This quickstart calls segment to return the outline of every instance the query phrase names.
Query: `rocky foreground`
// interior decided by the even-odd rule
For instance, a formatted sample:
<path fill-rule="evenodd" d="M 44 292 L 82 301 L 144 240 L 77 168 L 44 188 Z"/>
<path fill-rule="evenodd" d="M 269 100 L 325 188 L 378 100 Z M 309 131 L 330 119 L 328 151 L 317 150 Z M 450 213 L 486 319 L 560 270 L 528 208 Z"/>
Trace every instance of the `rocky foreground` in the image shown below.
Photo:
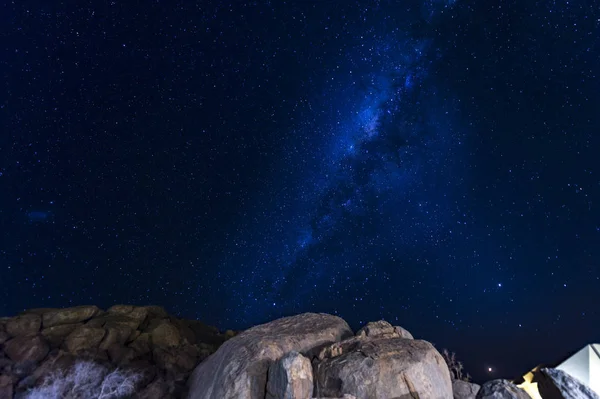
<path fill-rule="evenodd" d="M 92 305 L 63 309 L 32 309 L 14 317 L 0 319 L 0 399 L 52 397 L 60 384 L 54 384 L 40 395 L 39 386 L 48 388 L 48 383 L 60 369 L 67 374 L 84 360 L 137 376 L 121 384 L 133 392 L 128 396 L 85 394 L 63 394 L 63 398 L 97 397 L 110 398 L 126 397 L 145 398 L 235 399 L 386 398 L 390 399 L 495 398 L 527 399 L 548 398 L 582 398 L 599 399 L 592 391 L 559 370 L 549 369 L 535 370 L 542 389 L 505 380 L 494 380 L 480 386 L 456 379 L 455 374 L 437 350 L 429 342 L 416 339 L 406 330 L 383 321 L 368 323 L 355 334 L 344 320 L 334 315 L 308 313 L 276 320 L 238 333 L 231 331 L 223 332 L 194 320 L 182 320 L 169 315 L 161 307 L 117 305 L 105 311 Z"/>

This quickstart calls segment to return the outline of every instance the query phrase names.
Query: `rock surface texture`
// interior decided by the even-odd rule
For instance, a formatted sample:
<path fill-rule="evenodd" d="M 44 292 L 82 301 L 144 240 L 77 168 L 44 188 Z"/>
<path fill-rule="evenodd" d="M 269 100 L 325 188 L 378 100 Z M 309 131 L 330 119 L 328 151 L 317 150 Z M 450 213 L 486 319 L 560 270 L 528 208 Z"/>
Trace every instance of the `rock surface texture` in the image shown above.
<path fill-rule="evenodd" d="M 455 399 L 475 399 L 477 394 L 480 389 L 480 385 L 459 380 L 452 381 L 453 394 Z"/>
<path fill-rule="evenodd" d="M 244 399 L 265 398 L 268 371 L 271 364 L 281 359 L 285 354 L 294 351 L 309 357 L 322 347 L 352 336 L 353 332 L 345 321 L 339 317 L 325 314 L 306 313 L 299 315 L 280 319 L 261 325 L 250 328 L 224 343 L 219 350 L 195 369 L 189 381 L 189 397 L 195 399 L 208 399 L 212 398 L 229 399 Z"/>
<path fill-rule="evenodd" d="M 316 395 L 328 397 L 337 397 L 349 393 L 359 398 L 428 398 L 437 399 L 453 397 L 449 371 L 445 362 L 436 349 L 426 341 L 401 338 L 373 338 L 371 339 L 351 339 L 352 345 L 347 347 L 341 354 L 337 353 L 320 361 L 315 367 Z"/>
<path fill-rule="evenodd" d="M 531 397 L 524 391 L 511 382 L 507 380 L 498 379 L 487 382 L 482 385 L 476 396 L 477 399 L 531 399 Z"/>

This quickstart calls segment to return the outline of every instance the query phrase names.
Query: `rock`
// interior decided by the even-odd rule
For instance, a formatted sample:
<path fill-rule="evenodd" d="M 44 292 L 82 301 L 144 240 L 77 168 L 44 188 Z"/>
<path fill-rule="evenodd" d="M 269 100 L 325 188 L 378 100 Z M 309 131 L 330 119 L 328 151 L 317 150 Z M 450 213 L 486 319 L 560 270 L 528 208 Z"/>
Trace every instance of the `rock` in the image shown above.
<path fill-rule="evenodd" d="M 498 379 L 484 383 L 481 387 L 476 396 L 477 399 L 531 399 L 531 397 L 524 391 L 511 382 L 506 380 Z"/>
<path fill-rule="evenodd" d="M 1 359 L 0 357 L 0 375 L 1 375 L 4 369 L 5 368 L 6 368 L 10 369 L 14 363 L 13 361 L 7 358 L 2 357 Z"/>
<path fill-rule="evenodd" d="M 124 347 L 116 343 L 111 345 L 107 349 L 107 351 L 110 359 L 113 364 L 120 365 L 118 366 L 127 364 L 137 356 L 134 350 L 130 348 Z"/>
<path fill-rule="evenodd" d="M 400 338 L 354 339 L 351 350 L 325 359 L 317 363 L 314 372 L 316 395 L 340 397 L 344 394 L 352 394 L 359 398 L 372 398 L 381 397 L 394 398 L 398 397 L 433 398 L 440 399 L 453 397 L 450 376 L 446 363 L 440 354 L 429 342 Z"/>
<path fill-rule="evenodd" d="M 266 399 L 283 399 L 312 398 L 313 392 L 313 375 L 311 361 L 297 352 L 292 351 L 270 365 L 268 373 Z"/>
<path fill-rule="evenodd" d="M 163 321 L 151 330 L 150 329 L 151 339 L 152 345 L 156 347 L 166 348 L 170 347 L 174 347 L 178 346 L 181 342 L 181 337 L 177 328 L 171 323 L 166 321 Z"/>
<path fill-rule="evenodd" d="M 149 333 L 142 333 L 131 343 L 130 343 L 128 347 L 134 350 L 137 356 L 141 356 L 151 352 L 151 348 L 150 335 Z"/>
<path fill-rule="evenodd" d="M 100 344 L 99 348 L 103 350 L 107 350 L 111 345 L 116 344 L 120 346 L 124 345 L 127 340 L 132 332 L 132 328 L 126 325 L 115 324 L 107 327 L 105 327 L 106 333 L 101 343 Z"/>
<path fill-rule="evenodd" d="M 413 339 L 412 334 L 403 328 L 398 326 L 393 326 L 385 320 L 379 320 L 381 321 L 371 322 L 367 323 L 367 325 L 363 327 L 356 333 L 356 337 L 363 338 L 400 338 Z"/>
<path fill-rule="evenodd" d="M 34 314 L 42 316 L 45 312 L 60 310 L 60 308 L 31 308 L 33 309 L 29 309 L 25 310 L 18 315 L 30 314 Z"/>
<path fill-rule="evenodd" d="M 242 399 L 264 398 L 269 365 L 291 351 L 302 353 L 316 351 L 321 347 L 351 336 L 353 332 L 344 320 L 336 316 L 325 314 L 307 313 L 284 318 L 251 328 L 228 340 L 211 356 L 197 366 L 189 380 L 189 397 L 196 399 L 212 398 L 229 399 L 237 398 Z"/>
<path fill-rule="evenodd" d="M 6 342 L 10 337 L 10 336 L 7 332 L 3 331 L 0 331 L 0 345 Z"/>
<path fill-rule="evenodd" d="M 162 307 L 154 306 L 147 306 L 142 308 L 147 311 L 147 316 L 144 321 L 140 325 L 138 329 L 143 331 L 147 329 L 150 323 L 154 321 L 157 322 L 168 319 L 169 316 L 166 311 Z"/>
<path fill-rule="evenodd" d="M 169 388 L 166 382 L 162 378 L 158 378 L 148 385 L 140 392 L 136 393 L 133 397 L 135 399 L 147 399 L 164 398 L 168 395 Z"/>
<path fill-rule="evenodd" d="M 50 310 L 42 314 L 43 327 L 46 328 L 58 325 L 79 323 L 87 320 L 99 314 L 101 311 L 97 306 L 78 306 L 76 307 Z"/>
<path fill-rule="evenodd" d="M 44 359 L 48 353 L 50 348 L 44 338 L 39 335 L 34 336 L 21 336 L 13 338 L 5 343 L 4 347 L 4 351 L 12 361 L 20 363 L 21 362 L 30 361 L 36 363 Z"/>
<path fill-rule="evenodd" d="M 42 329 L 41 333 L 46 339 L 49 343 L 51 347 L 59 347 L 63 343 L 65 338 L 78 327 L 82 325 L 81 323 L 77 323 L 73 324 L 67 324 L 59 325 Z"/>
<path fill-rule="evenodd" d="M 128 338 L 126 342 L 132 342 L 138 338 L 141 334 L 141 331 L 137 330 L 136 330 L 131 333 L 131 334 Z"/>
<path fill-rule="evenodd" d="M 561 370 L 549 368 L 543 368 L 540 370 L 534 370 L 532 383 L 537 383 L 538 391 L 542 398 L 547 399 L 600 399 L 599 395 L 595 393 L 592 389 L 567 373 Z"/>
<path fill-rule="evenodd" d="M 183 351 L 179 351 L 174 348 L 162 348 L 158 347 L 153 349 L 153 359 L 160 368 L 174 374 L 179 373 L 192 371 L 196 365 L 196 359 L 191 355 Z"/>
<path fill-rule="evenodd" d="M 68 352 L 75 353 L 82 350 L 93 348 L 97 348 L 104 337 L 106 332 L 103 328 L 91 327 L 84 325 L 78 327 L 66 337 L 63 345 Z"/>
<path fill-rule="evenodd" d="M 149 313 L 149 309 L 145 307 L 139 307 L 128 305 L 115 305 L 107 310 L 107 314 L 115 314 L 125 316 L 131 319 L 138 321 L 138 326 L 145 320 Z"/>
<path fill-rule="evenodd" d="M 88 321 L 85 325 L 91 327 L 106 327 L 104 328 L 124 326 L 129 327 L 132 331 L 137 329 L 140 324 L 139 320 L 125 315 L 119 314 L 113 314 L 107 313 L 100 316 L 95 317 Z"/>
<path fill-rule="evenodd" d="M 455 380 L 452 384 L 454 399 L 475 399 L 477 394 L 480 389 L 480 385 L 460 380 Z"/>
<path fill-rule="evenodd" d="M 29 375 L 35 371 L 37 365 L 35 360 L 31 359 L 28 359 L 14 364 L 12 370 L 12 374 L 16 376 L 19 380 Z"/>
<path fill-rule="evenodd" d="M 20 380 L 17 385 L 16 388 L 17 391 L 23 391 L 34 387 L 36 382 L 35 377 L 32 375 L 28 375 Z"/>
<path fill-rule="evenodd" d="M 41 318 L 39 315 L 31 314 L 22 314 L 24 315 L 17 316 L 8 320 L 5 326 L 6 332 L 12 337 L 22 336 L 29 335 L 33 335 L 37 334 L 40 330 L 41 324 Z"/>
<path fill-rule="evenodd" d="M 0 399 L 12 399 L 13 397 L 13 385 L 16 381 L 10 376 L 6 375 L 0 375 Z"/>

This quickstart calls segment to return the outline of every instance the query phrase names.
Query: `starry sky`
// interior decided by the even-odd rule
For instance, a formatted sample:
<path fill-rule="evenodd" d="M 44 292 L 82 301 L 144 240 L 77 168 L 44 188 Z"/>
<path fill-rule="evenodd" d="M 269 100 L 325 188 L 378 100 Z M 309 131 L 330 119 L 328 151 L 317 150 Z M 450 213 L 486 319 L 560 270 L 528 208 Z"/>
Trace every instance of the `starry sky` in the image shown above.
<path fill-rule="evenodd" d="M 286 315 L 310 311 L 338 314 L 356 330 L 367 321 L 385 319 L 455 353 L 476 380 L 518 376 L 539 363 L 555 363 L 585 344 L 600 341 L 600 134 L 600 5 L 595 1 L 470 0 L 344 1 L 332 0 L 260 1 L 140 2 L 86 0 L 75 2 L 9 1 L 0 4 L 0 128 L 0 314 L 11 315 L 28 308 L 95 304 L 104 308 L 116 303 L 158 304 L 181 317 L 199 319 L 222 328 L 241 329 Z"/>

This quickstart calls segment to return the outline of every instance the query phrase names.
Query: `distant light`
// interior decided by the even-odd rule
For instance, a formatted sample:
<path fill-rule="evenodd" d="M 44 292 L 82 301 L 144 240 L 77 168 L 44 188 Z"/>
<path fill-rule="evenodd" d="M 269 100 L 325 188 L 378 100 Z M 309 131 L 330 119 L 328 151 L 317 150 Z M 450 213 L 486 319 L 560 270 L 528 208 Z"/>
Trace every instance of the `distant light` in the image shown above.
<path fill-rule="evenodd" d="M 488 369 L 488 372 L 492 372 L 492 368 L 490 366 Z"/>
<path fill-rule="evenodd" d="M 500 283 L 498 283 L 498 287 L 502 287 L 502 284 Z"/>

